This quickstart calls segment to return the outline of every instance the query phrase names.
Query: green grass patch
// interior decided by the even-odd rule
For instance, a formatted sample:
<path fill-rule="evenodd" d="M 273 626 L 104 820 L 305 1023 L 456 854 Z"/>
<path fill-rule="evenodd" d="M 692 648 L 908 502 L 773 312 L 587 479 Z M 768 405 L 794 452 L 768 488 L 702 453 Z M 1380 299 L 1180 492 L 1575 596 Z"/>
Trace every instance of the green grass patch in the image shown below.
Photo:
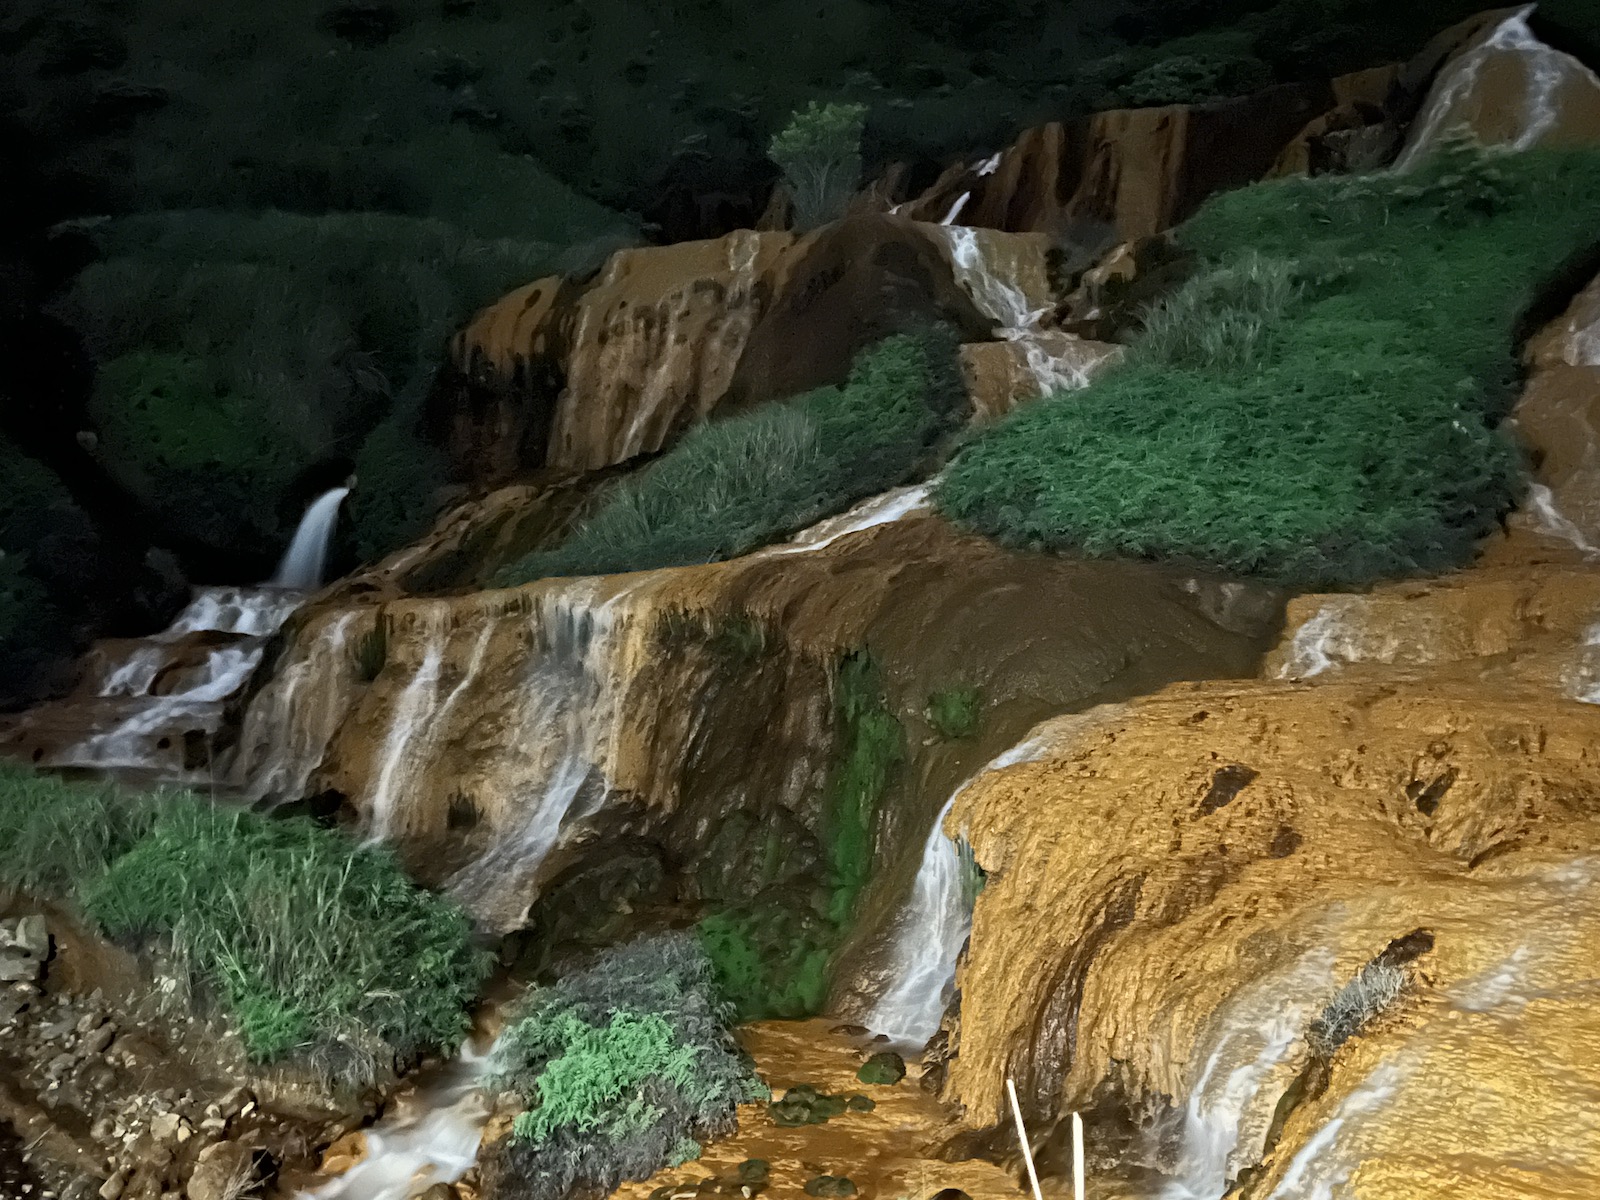
<path fill-rule="evenodd" d="M 924 715 L 936 734 L 944 740 L 957 740 L 971 736 L 977 730 L 982 710 L 982 695 L 979 689 L 971 687 L 953 687 L 936 691 L 929 696 Z"/>
<path fill-rule="evenodd" d="M 711 963 L 689 933 L 644 937 L 601 953 L 590 965 L 526 996 L 501 1041 L 496 1056 L 497 1085 L 518 1095 L 528 1108 L 514 1119 L 512 1136 L 490 1153 L 489 1177 L 514 1180 L 515 1195 L 533 1200 L 560 1200 L 578 1186 L 603 1192 L 698 1156 L 700 1141 L 732 1132 L 738 1102 L 767 1098 L 767 1092 L 726 1031 L 731 1012 L 716 990 Z"/>
<path fill-rule="evenodd" d="M 489 971 L 488 956 L 472 946 L 469 917 L 455 903 L 413 886 L 386 850 L 359 846 L 344 835 L 299 818 L 275 820 L 244 810 L 220 807 L 183 792 L 124 797 L 103 786 L 71 784 L 11 767 L 0 767 L 0 883 L 74 905 L 106 935 L 135 945 L 167 945 L 194 984 L 235 1021 L 247 1049 L 258 1062 L 294 1058 L 315 1067 L 331 1082 L 358 1084 L 373 1078 L 384 1066 L 431 1049 L 453 1049 L 467 1029 L 467 1012 Z"/>
<path fill-rule="evenodd" d="M 716 561 L 746 553 L 910 478 L 940 435 L 950 429 L 964 402 L 951 339 L 933 333 L 894 336 L 860 353 L 844 387 L 822 389 L 736 417 L 696 426 L 674 449 L 646 469 L 617 483 L 597 510 L 554 550 L 529 555 L 502 571 L 496 582 L 509 586 L 548 576 L 601 574 Z"/>
<path fill-rule="evenodd" d="M 1566 264 L 1593 245 L 1600 222 L 1600 152 L 1487 153 L 1456 143 L 1414 173 L 1270 181 L 1213 199 L 1177 236 L 1200 256 L 1200 274 L 1157 311 L 1124 365 L 1085 390 L 1028 406 L 972 443 L 943 475 L 935 501 L 956 522 L 1015 546 L 1084 554 L 1169 560 L 1305 586 L 1339 586 L 1462 563 L 1518 496 L 1521 474 L 1515 446 L 1497 429 L 1515 395 L 1517 323 Z"/>

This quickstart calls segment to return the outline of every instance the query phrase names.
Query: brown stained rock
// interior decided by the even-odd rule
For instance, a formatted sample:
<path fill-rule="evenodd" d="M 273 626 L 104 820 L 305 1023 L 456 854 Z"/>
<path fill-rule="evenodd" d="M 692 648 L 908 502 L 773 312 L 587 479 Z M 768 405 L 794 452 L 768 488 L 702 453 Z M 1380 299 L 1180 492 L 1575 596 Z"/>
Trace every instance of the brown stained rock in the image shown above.
<path fill-rule="evenodd" d="M 970 196 L 958 213 L 961 223 L 1018 232 L 1047 231 L 1064 220 L 1092 219 L 1110 222 L 1124 240 L 1161 233 L 1193 213 L 1210 194 L 1264 177 L 1295 134 L 1336 102 L 1333 84 L 1282 86 L 1248 97 L 1191 107 L 1180 106 L 1103 112 L 1069 123 L 1051 123 L 1028 130 L 1001 153 L 994 171 L 981 175 L 975 166 L 954 170 L 899 211 L 917 220 L 940 221 L 964 193 Z"/>
<path fill-rule="evenodd" d="M 433 438 L 445 444 L 459 475 L 481 483 L 502 482 L 520 468 L 543 466 L 590 470 L 656 450 L 680 427 L 707 414 L 721 399 L 762 303 L 756 284 L 794 239 L 791 234 L 738 231 L 720 239 L 618 251 L 593 280 L 543 279 L 514 292 L 478 314 L 451 342 L 455 375 L 434 393 L 426 420 Z"/>
<path fill-rule="evenodd" d="M 825 385 L 843 383 L 857 351 L 881 338 L 935 321 L 953 325 L 964 342 L 992 337 L 993 322 L 983 315 L 953 278 L 945 247 L 912 221 L 883 214 L 848 217 L 807 236 L 782 258 L 769 278 L 763 280 L 766 298 L 729 387 L 729 406 L 746 408 Z"/>
<path fill-rule="evenodd" d="M 367 1150 L 365 1132 L 358 1130 L 343 1135 L 328 1146 L 322 1155 L 318 1169 L 321 1174 L 332 1176 L 343 1174 L 355 1166 L 365 1157 Z"/>

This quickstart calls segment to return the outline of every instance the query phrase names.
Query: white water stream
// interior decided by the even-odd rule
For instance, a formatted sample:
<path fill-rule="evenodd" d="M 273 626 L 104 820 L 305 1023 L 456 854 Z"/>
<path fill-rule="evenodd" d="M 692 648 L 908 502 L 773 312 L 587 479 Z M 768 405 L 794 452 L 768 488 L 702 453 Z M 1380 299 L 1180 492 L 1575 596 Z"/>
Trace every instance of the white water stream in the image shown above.
<path fill-rule="evenodd" d="M 939 227 L 949 247 L 956 280 L 983 314 L 996 323 L 999 335 L 1019 348 L 1041 395 L 1086 387 L 1099 367 L 1104 364 L 1109 352 L 1087 352 L 1094 346 L 1068 334 L 1043 328 L 1041 321 L 1050 310 L 1048 302 L 1035 308 L 1014 271 L 1009 272 L 990 259 L 985 250 L 986 239 L 996 236 L 990 231 L 953 224 L 966 198 L 962 197 Z"/>
<path fill-rule="evenodd" d="M 885 970 L 890 985 L 863 1018 L 863 1024 L 901 1048 L 919 1051 L 937 1030 L 947 1002 L 958 959 L 970 929 L 972 896 L 960 848 L 944 832 L 945 821 L 959 796 L 978 776 L 1031 760 L 1044 749 L 1044 743 L 1032 737 L 990 762 L 983 770 L 957 787 L 932 824 L 907 904 L 898 918 Z"/>
<path fill-rule="evenodd" d="M 383 1118 L 365 1132 L 366 1152 L 360 1162 L 322 1187 L 298 1193 L 296 1200 L 413 1200 L 435 1185 L 458 1182 L 475 1163 L 491 1105 L 482 1085 L 495 1048 L 479 1053 L 466 1043 L 457 1059 L 425 1087 L 399 1100 Z"/>
<path fill-rule="evenodd" d="M 1481 130 L 1485 139 L 1519 151 L 1537 146 L 1560 123 L 1563 95 L 1570 87 L 1600 92 L 1600 78 L 1580 61 L 1539 41 L 1527 22 L 1537 6 L 1531 3 L 1505 19 L 1480 43 L 1445 66 L 1436 79 L 1394 168 L 1407 171 L 1422 161 L 1454 127 L 1462 123 L 1504 126 L 1493 131 Z M 1512 105 L 1480 86 L 1491 63 L 1515 56 L 1525 77 L 1525 88 Z"/>
<path fill-rule="evenodd" d="M 305 512 L 271 582 L 272 586 L 299 591 L 313 591 L 322 584 L 328 552 L 336 526 L 340 507 L 350 490 L 346 487 L 337 487 L 326 492 L 315 500 Z"/>

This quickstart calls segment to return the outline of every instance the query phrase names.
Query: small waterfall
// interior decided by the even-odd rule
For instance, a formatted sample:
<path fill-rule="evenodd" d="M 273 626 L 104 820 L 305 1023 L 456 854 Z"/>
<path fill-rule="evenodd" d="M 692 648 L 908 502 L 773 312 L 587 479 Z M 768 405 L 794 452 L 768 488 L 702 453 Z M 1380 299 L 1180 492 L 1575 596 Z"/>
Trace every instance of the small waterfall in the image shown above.
<path fill-rule="evenodd" d="M 366 1154 L 355 1166 L 320 1188 L 298 1193 L 295 1200 L 415 1200 L 435 1185 L 458 1182 L 476 1162 L 483 1133 L 492 1105 L 482 1086 L 495 1048 L 479 1055 L 467 1043 L 456 1060 L 416 1094 L 402 1098 L 384 1118 L 365 1132 Z"/>
<path fill-rule="evenodd" d="M 1256 1160 L 1296 1056 L 1304 1057 L 1303 1033 L 1337 986 L 1332 951 L 1317 949 L 1301 957 L 1289 970 L 1275 973 L 1240 992 L 1227 1003 L 1216 1038 L 1185 1106 L 1183 1138 L 1177 1174 L 1161 1191 L 1159 1200 L 1220 1200 L 1241 1168 Z"/>
<path fill-rule="evenodd" d="M 202 588 L 168 628 L 153 637 L 101 645 L 96 649 L 93 695 L 84 694 L 34 710 L 22 722 L 24 738 L 34 723 L 53 744 L 40 746 L 36 761 L 45 766 L 141 772 L 166 783 L 195 783 L 212 779 L 208 739 L 220 727 L 224 703 L 245 685 L 259 662 L 267 639 L 278 630 L 303 597 L 276 589 Z M 71 730 L 70 738 L 59 742 L 56 730 Z"/>
<path fill-rule="evenodd" d="M 1096 372 L 1116 353 L 1116 349 L 1099 346 L 1068 334 L 1043 328 L 1040 321 L 1050 311 L 1048 302 L 1034 308 L 1016 270 L 1004 272 L 985 253 L 984 239 L 1007 236 L 950 223 L 961 207 L 959 200 L 950 217 L 938 228 L 948 244 L 957 281 L 981 312 L 996 323 L 1000 336 L 1020 348 L 1040 395 L 1087 387 Z M 1038 287 L 1045 288 L 1042 267 Z"/>
<path fill-rule="evenodd" d="M 322 494 L 307 508 L 271 582 L 271 586 L 300 591 L 312 591 L 321 586 L 329 546 L 336 527 L 340 506 L 351 490 L 347 487 L 337 487 Z"/>
<path fill-rule="evenodd" d="M 1558 509 L 1552 488 L 1542 483 L 1534 483 L 1530 485 L 1524 513 L 1530 526 L 1538 533 L 1570 544 L 1587 558 L 1600 557 L 1600 548 L 1589 541 L 1582 529 Z"/>
<path fill-rule="evenodd" d="M 252 801 L 296 799 L 303 795 L 312 772 L 316 769 L 347 710 L 355 685 L 354 671 L 346 651 L 353 625 L 362 614 L 349 611 L 332 615 L 319 626 L 305 630 L 288 650 L 289 658 L 261 688 L 244 715 L 232 775 Z"/>
<path fill-rule="evenodd" d="M 508 928 L 521 918 L 528 893 L 569 818 L 592 813 L 610 792 L 608 769 L 616 760 L 621 714 L 621 691 L 629 680 L 628 637 L 636 611 L 631 592 L 626 591 L 595 605 L 592 581 L 542 594 L 535 615 L 540 643 L 532 655 L 519 690 L 524 702 L 511 741 L 516 761 L 507 761 L 512 797 L 488 847 L 447 882 L 447 889 L 484 921 Z"/>
<path fill-rule="evenodd" d="M 1478 130 L 1482 139 L 1520 151 L 1535 147 L 1558 126 L 1562 113 L 1562 94 L 1573 88 L 1600 93 L 1600 77 L 1577 60 L 1539 41 L 1527 22 L 1536 6 L 1531 4 L 1503 20 L 1486 39 L 1445 66 L 1435 82 L 1395 167 L 1401 171 L 1412 169 L 1436 147 L 1442 137 L 1458 124 L 1502 126 L 1509 121 L 1509 127 Z M 1512 105 L 1483 84 L 1485 74 L 1494 62 L 1513 58 L 1526 78 L 1522 93 Z"/>
<path fill-rule="evenodd" d="M 945 1008 L 957 961 L 970 929 L 972 896 L 969 891 L 968 870 L 958 845 L 944 834 L 944 823 L 962 792 L 976 779 L 977 774 L 957 787 L 932 823 L 908 903 L 898 919 L 886 969 L 891 984 L 862 1020 L 864 1025 L 902 1047 L 920 1049 L 937 1030 Z M 1030 738 L 989 763 L 978 775 L 1030 761 L 1046 748 L 1043 740 Z"/>
<path fill-rule="evenodd" d="M 859 503 L 844 513 L 824 520 L 794 536 L 788 543 L 772 548 L 764 553 L 777 554 L 805 553 L 822 549 L 848 535 L 893 522 L 914 514 L 928 511 L 931 482 L 897 488 Z"/>
<path fill-rule="evenodd" d="M 401 695 L 385 741 L 373 793 L 369 800 L 369 839 L 386 841 L 396 833 L 398 797 L 408 789 L 411 775 L 428 762 L 439 737 L 446 731 L 451 713 L 480 670 L 495 626 L 487 621 L 478 636 L 465 669 L 447 693 L 439 694 L 448 635 L 449 606 L 442 603 L 430 607 L 426 619 L 426 640 L 423 660 Z"/>

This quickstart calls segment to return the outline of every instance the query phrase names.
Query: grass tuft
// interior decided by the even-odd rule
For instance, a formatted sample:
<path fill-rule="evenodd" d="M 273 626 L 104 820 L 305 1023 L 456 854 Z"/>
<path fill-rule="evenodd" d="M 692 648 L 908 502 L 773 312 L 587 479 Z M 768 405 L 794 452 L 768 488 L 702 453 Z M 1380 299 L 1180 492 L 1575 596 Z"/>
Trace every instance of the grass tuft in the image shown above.
<path fill-rule="evenodd" d="M 767 1092 L 726 1032 L 731 1013 L 716 991 L 710 962 L 691 935 L 679 933 L 645 937 L 602 953 L 587 967 L 530 992 L 496 1050 L 497 1085 L 515 1094 L 529 1107 L 514 1120 L 512 1137 L 495 1148 L 488 1165 L 498 1193 L 526 1200 L 559 1200 L 578 1186 L 603 1192 L 699 1155 L 699 1140 L 732 1132 L 737 1103 L 766 1098 Z"/>
<path fill-rule="evenodd" d="M 466 1012 L 488 974 L 488 956 L 473 947 L 469 918 L 455 903 L 413 886 L 386 850 L 357 845 L 344 835 L 300 818 L 275 820 L 244 810 L 220 807 L 184 792 L 125 798 L 104 786 L 79 785 L 0 766 L 0 884 L 75 905 L 105 934 L 137 945 L 166 945 L 187 973 L 190 987 L 207 995 L 232 1018 L 250 1055 L 262 1063 L 292 1057 L 317 1067 L 330 1083 L 359 1084 L 375 1079 L 387 1067 L 431 1049 L 453 1049 L 468 1028 Z"/>
<path fill-rule="evenodd" d="M 800 529 L 863 498 L 905 482 L 963 404 L 952 344 L 940 334 L 894 336 L 861 353 L 843 388 L 823 388 L 786 403 L 768 405 L 750 413 L 696 426 L 673 450 L 638 474 L 618 481 L 599 508 L 559 547 L 522 558 L 500 574 L 496 582 L 505 587 L 548 576 L 602 574 L 717 561 L 737 556 Z"/>

